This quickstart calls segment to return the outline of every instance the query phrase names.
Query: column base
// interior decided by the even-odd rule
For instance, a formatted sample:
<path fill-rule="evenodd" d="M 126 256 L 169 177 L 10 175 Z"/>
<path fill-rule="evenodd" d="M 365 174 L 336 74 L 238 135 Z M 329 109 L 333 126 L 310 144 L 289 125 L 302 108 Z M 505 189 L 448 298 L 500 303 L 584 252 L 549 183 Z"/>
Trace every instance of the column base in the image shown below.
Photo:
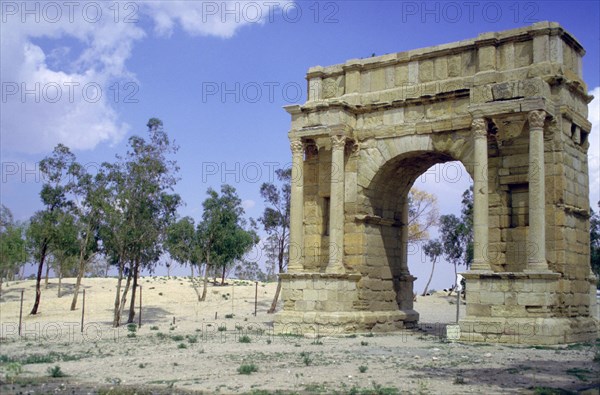
<path fill-rule="evenodd" d="M 359 301 L 357 283 L 363 277 L 359 274 L 311 273 L 288 273 L 280 275 L 282 286 L 283 311 L 276 314 L 274 321 L 274 332 L 282 334 L 295 334 L 309 336 L 329 336 L 360 332 L 388 332 L 416 326 L 419 314 L 411 308 L 392 310 L 364 311 L 363 301 Z"/>
<path fill-rule="evenodd" d="M 589 301 L 582 300 L 576 311 L 564 308 L 565 293 L 562 291 L 560 283 L 561 274 L 548 271 L 538 271 L 534 272 L 514 272 L 492 273 L 468 272 L 463 274 L 466 280 L 467 315 L 460 322 L 460 341 L 527 344 L 558 344 L 594 340 L 598 335 L 598 322 L 590 313 Z"/>
<path fill-rule="evenodd" d="M 274 334 L 281 334 L 300 335 L 309 337 L 316 336 L 337 336 L 354 333 L 383 332 L 392 332 L 407 328 L 415 328 L 420 314 L 413 310 L 404 311 L 334 312 L 319 312 L 283 311 L 277 314 L 274 321 Z"/>
<path fill-rule="evenodd" d="M 523 318 L 513 317 L 509 318 L 491 317 L 467 317 L 459 321 L 460 331 L 460 341 L 540 345 L 552 345 L 592 341 L 598 337 L 598 321 L 591 317 L 559 317 L 537 318 Z"/>
<path fill-rule="evenodd" d="M 326 268 L 326 273 L 329 274 L 341 274 L 345 273 L 345 269 L 342 263 L 338 263 L 340 264 L 328 265 Z"/>

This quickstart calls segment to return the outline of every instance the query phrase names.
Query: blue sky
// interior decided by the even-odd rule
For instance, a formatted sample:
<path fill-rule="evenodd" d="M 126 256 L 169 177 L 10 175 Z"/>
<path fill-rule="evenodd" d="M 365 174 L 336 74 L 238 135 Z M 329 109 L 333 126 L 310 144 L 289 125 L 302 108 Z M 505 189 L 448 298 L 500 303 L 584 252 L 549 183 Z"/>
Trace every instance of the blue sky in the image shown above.
<path fill-rule="evenodd" d="M 181 179 L 176 189 L 186 203 L 179 213 L 199 219 L 206 189 L 226 182 L 236 186 L 249 216 L 258 217 L 264 208 L 258 192 L 261 183 L 272 179 L 274 166 L 283 166 L 291 160 L 287 135 L 291 120 L 281 106 L 305 102 L 305 74 L 309 66 L 339 64 L 349 59 L 391 53 L 475 37 L 479 33 L 515 28 L 544 20 L 556 21 L 574 35 L 587 50 L 582 69 L 590 92 L 600 93 L 600 7 L 598 1 L 488 1 L 466 2 L 358 1 L 285 1 L 227 2 L 197 1 L 17 2 L 1 0 L 1 53 L 2 107 L 0 120 L 2 168 L 1 201 L 22 221 L 42 206 L 38 197 L 42 181 L 35 166 L 59 141 L 71 147 L 82 163 L 91 164 L 113 159 L 116 153 L 124 153 L 128 136 L 144 133 L 148 118 L 161 117 L 168 132 L 181 147 L 177 157 Z M 433 176 L 418 180 L 416 186 L 440 194 L 441 213 L 458 212 L 461 192 L 470 184 L 466 174 L 455 183 L 438 183 Z M 592 202 L 598 201 L 598 100 L 593 101 L 589 116 L 594 125 L 590 165 Z M 442 266 L 432 285 L 439 289 L 452 284 L 449 267 Z M 412 262 L 411 267 L 419 278 L 416 288 L 421 289 L 428 266 Z"/>

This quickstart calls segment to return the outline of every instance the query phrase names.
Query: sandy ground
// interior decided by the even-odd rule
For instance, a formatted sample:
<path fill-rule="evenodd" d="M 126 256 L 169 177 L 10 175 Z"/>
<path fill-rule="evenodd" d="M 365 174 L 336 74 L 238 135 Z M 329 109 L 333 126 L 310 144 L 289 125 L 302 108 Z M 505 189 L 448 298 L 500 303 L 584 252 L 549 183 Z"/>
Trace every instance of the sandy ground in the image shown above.
<path fill-rule="evenodd" d="M 111 327 L 116 279 L 84 279 L 86 298 L 84 325 L 81 333 L 81 297 L 76 311 L 69 311 L 74 279 L 63 280 L 64 297 L 57 298 L 57 281 L 52 279 L 48 288 L 43 290 L 40 314 L 33 316 L 28 315 L 33 303 L 34 281 L 13 282 L 4 286 L 0 306 L 0 393 L 135 393 L 124 391 L 134 388 L 140 393 L 255 393 L 329 393 L 384 394 L 403 393 L 460 394 L 541 393 L 542 388 L 558 388 L 572 391 L 595 387 L 590 393 L 598 393 L 600 370 L 600 342 L 551 347 L 538 347 L 452 343 L 445 339 L 445 325 L 455 321 L 455 299 L 442 293 L 418 298 L 414 308 L 422 315 L 419 329 L 393 334 L 374 334 L 344 335 L 322 333 L 319 339 L 272 334 L 272 315 L 266 314 L 275 290 L 275 284 L 247 283 L 232 280 L 224 287 L 210 286 L 207 301 L 199 302 L 188 278 L 145 277 L 141 281 L 143 292 L 142 326 L 133 332 L 124 325 L 116 329 Z M 24 290 L 22 337 L 17 334 L 21 290 Z M 14 380 L 6 375 L 13 361 L 19 362 L 23 370 Z M 58 364 L 67 377 L 49 378 L 48 369 Z M 258 371 L 245 375 L 238 373 L 239 366 L 254 364 Z M 258 315 L 254 316 L 254 290 L 258 289 Z M 249 343 L 239 342 L 244 335 L 250 339 Z"/>

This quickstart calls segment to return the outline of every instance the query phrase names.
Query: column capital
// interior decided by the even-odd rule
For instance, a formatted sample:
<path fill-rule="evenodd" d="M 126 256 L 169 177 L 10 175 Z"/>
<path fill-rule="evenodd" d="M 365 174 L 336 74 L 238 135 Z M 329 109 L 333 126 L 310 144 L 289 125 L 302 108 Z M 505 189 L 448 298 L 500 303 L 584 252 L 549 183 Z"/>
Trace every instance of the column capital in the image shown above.
<path fill-rule="evenodd" d="M 472 120 L 471 127 L 475 137 L 486 137 L 487 135 L 487 123 L 485 119 L 483 118 L 476 118 Z"/>
<path fill-rule="evenodd" d="M 345 135 L 333 135 L 331 136 L 332 148 L 344 148 L 347 138 Z"/>
<path fill-rule="evenodd" d="M 528 120 L 530 128 L 543 128 L 544 124 L 547 114 L 544 110 L 536 110 L 534 111 L 530 111 L 528 114 Z"/>
<path fill-rule="evenodd" d="M 293 155 L 294 154 L 295 155 L 304 153 L 304 144 L 300 138 L 292 138 L 290 142 L 290 147 Z"/>

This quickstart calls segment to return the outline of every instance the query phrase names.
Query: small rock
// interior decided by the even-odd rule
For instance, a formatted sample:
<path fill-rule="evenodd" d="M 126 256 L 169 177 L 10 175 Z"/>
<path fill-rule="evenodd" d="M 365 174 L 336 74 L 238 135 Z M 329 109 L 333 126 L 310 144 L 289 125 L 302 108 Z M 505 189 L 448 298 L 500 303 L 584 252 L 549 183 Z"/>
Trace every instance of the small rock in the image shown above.
<path fill-rule="evenodd" d="M 484 356 L 487 358 L 493 357 L 492 356 L 492 354 L 488 352 L 488 354 L 487 352 Z"/>
<path fill-rule="evenodd" d="M 416 359 L 420 359 L 420 356 L 419 355 L 415 355 L 414 358 Z"/>
<path fill-rule="evenodd" d="M 433 358 L 432 356 L 432 360 L 434 361 L 437 361 L 439 358 L 434 356 Z"/>

